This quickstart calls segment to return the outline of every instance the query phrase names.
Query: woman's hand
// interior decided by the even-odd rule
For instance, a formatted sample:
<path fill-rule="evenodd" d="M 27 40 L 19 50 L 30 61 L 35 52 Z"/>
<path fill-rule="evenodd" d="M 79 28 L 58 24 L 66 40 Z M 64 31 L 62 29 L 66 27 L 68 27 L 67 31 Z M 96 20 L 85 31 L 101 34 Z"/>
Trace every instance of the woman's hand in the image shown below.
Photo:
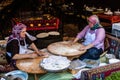
<path fill-rule="evenodd" d="M 82 51 L 87 50 L 87 47 L 83 45 L 82 44 L 79 50 Z"/>
<path fill-rule="evenodd" d="M 71 46 L 75 44 L 77 42 L 72 41 L 69 41 L 69 45 Z M 68 45 L 68 44 L 67 43 L 67 45 Z"/>
<path fill-rule="evenodd" d="M 89 49 L 95 45 L 92 44 L 90 44 L 86 46 L 82 45 L 81 46 L 79 50 L 85 50 Z"/>
<path fill-rule="evenodd" d="M 34 58 L 38 57 L 38 55 L 34 53 L 30 54 L 28 54 L 30 58 Z"/>
<path fill-rule="evenodd" d="M 44 51 L 39 51 L 39 53 L 36 53 L 40 56 L 47 57 L 49 56 L 48 53 L 42 52 Z"/>
<path fill-rule="evenodd" d="M 23 59 L 30 58 L 34 58 L 38 57 L 38 55 L 34 53 L 29 53 L 31 54 L 15 54 L 12 59 Z"/>

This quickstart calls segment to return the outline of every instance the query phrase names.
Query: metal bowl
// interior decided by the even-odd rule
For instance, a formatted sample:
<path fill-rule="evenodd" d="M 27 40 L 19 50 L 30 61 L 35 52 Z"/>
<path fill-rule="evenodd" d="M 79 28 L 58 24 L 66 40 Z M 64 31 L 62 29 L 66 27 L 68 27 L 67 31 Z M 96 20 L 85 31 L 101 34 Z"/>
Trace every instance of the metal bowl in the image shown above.
<path fill-rule="evenodd" d="M 56 56 L 51 56 L 53 57 L 45 58 L 40 62 L 40 67 L 41 67 L 45 70 L 49 72 L 60 72 L 68 69 L 70 65 L 70 63 L 71 61 L 64 57 Z"/>
<path fill-rule="evenodd" d="M 23 80 L 28 80 L 28 74 L 26 72 L 19 70 L 16 70 L 9 72 L 4 75 L 6 76 L 10 76 L 8 75 L 14 76 L 14 78 L 21 78 Z M 12 80 L 12 79 L 11 78 L 11 80 Z M 15 79 L 13 79 L 13 80 L 14 80 Z"/>
<path fill-rule="evenodd" d="M 63 68 L 59 69 L 54 69 L 54 67 L 51 69 L 43 67 L 45 66 L 40 65 L 42 68 L 48 72 L 60 72 L 64 71 L 68 69 L 70 65 L 67 66 Z"/>

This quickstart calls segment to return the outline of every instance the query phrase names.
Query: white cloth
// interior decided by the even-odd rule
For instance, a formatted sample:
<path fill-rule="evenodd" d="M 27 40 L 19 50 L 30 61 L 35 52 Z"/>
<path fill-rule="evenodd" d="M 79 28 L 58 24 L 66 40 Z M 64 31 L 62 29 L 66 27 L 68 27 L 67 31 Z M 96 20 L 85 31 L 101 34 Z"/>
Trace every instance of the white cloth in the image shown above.
<path fill-rule="evenodd" d="M 19 43 L 19 54 L 23 54 L 27 53 L 27 45 L 25 39 L 24 41 L 25 45 L 24 46 L 20 45 L 20 41 L 18 39 Z"/>
<path fill-rule="evenodd" d="M 89 70 L 88 68 L 82 68 L 84 69 L 80 69 L 78 73 L 77 71 L 77 73 L 73 75 L 76 79 L 80 79 L 81 77 L 81 75 L 82 71 Z"/>
<path fill-rule="evenodd" d="M 36 41 L 36 37 L 33 36 L 26 32 L 26 34 L 30 40 L 34 41 L 35 39 Z"/>
<path fill-rule="evenodd" d="M 95 32 L 91 34 L 89 31 L 91 30 L 89 29 L 86 34 L 85 37 L 85 42 L 84 40 L 83 45 L 88 45 L 94 41 L 96 37 L 95 35 L 96 31 L 95 29 Z"/>
<path fill-rule="evenodd" d="M 19 48 L 20 46 L 19 50 L 19 54 L 29 54 L 33 52 L 33 51 L 28 49 L 27 46 L 25 39 L 24 40 L 25 45 L 24 46 L 20 45 L 20 40 L 19 43 Z"/>

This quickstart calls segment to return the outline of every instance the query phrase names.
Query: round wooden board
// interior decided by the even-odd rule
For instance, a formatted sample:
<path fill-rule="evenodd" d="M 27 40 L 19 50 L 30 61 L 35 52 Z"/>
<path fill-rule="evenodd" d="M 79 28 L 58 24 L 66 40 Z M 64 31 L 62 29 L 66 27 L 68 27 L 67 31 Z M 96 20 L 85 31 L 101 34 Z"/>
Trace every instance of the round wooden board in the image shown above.
<path fill-rule="evenodd" d="M 31 59 L 26 59 L 18 60 L 16 61 L 16 65 L 18 68 L 19 69 L 26 72 L 31 73 L 40 74 L 45 73 L 47 72 L 40 67 L 40 61 L 44 58 L 40 57 L 37 57 L 39 58 Z"/>
<path fill-rule="evenodd" d="M 54 54 L 68 57 L 72 56 L 76 56 L 84 54 L 86 51 L 79 51 L 79 50 L 81 46 L 81 44 L 79 43 L 71 44 L 71 42 L 69 41 L 59 41 L 61 42 L 56 42 L 49 45 L 48 46 L 47 48 L 49 52 L 53 53 Z"/>

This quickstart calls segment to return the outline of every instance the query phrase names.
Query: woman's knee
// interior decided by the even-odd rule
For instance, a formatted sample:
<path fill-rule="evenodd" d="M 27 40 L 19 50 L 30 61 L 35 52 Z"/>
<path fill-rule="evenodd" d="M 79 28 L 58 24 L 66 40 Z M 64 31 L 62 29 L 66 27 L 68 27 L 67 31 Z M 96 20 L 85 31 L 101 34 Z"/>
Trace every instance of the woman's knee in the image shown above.
<path fill-rule="evenodd" d="M 91 55 L 98 53 L 100 51 L 96 48 L 94 47 L 87 50 L 87 52 Z"/>
<path fill-rule="evenodd" d="M 91 58 L 96 59 L 98 59 L 100 55 L 99 51 L 100 50 L 96 48 L 92 48 L 88 50 L 88 52 L 91 57 Z"/>

